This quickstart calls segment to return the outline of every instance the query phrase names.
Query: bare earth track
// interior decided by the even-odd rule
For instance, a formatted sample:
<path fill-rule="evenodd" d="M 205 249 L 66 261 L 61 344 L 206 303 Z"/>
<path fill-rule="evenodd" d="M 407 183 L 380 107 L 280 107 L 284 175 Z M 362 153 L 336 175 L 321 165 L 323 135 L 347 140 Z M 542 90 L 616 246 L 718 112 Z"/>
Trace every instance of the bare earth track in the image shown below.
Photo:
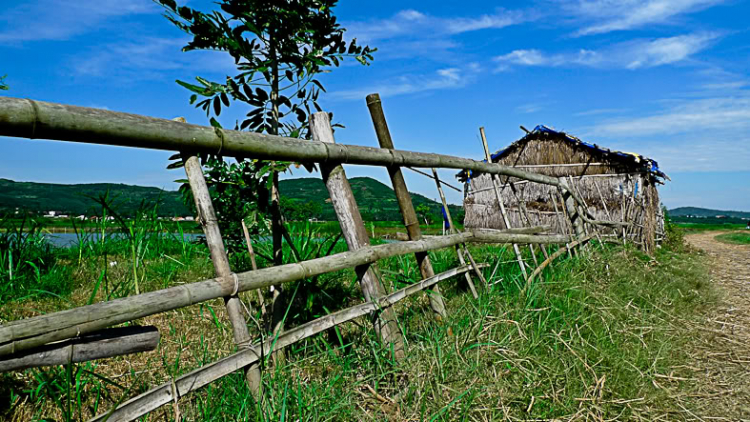
<path fill-rule="evenodd" d="M 697 394 L 693 395 L 693 411 L 688 413 L 689 420 L 717 420 L 750 421 L 750 245 L 739 245 L 722 243 L 714 238 L 722 232 L 707 232 L 689 235 L 686 239 L 690 245 L 706 252 L 710 261 L 710 278 L 721 294 L 717 305 L 707 316 L 698 329 L 707 335 L 698 335 L 698 345 L 695 354 L 695 378 Z"/>

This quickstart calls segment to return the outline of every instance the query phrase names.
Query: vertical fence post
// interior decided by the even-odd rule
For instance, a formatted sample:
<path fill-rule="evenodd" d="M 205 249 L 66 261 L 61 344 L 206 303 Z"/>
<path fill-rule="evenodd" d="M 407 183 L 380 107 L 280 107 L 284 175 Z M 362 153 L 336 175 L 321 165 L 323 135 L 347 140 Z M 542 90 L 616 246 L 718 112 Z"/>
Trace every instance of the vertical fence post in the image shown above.
<path fill-rule="evenodd" d="M 212 202 L 198 156 L 181 153 L 185 169 L 193 195 L 198 214 L 198 218 L 205 235 L 214 269 L 217 277 L 229 278 L 233 275 L 231 271 Z M 226 308 L 233 330 L 234 340 L 239 348 L 249 348 L 251 339 L 248 331 L 239 296 L 235 294 L 224 298 Z M 260 398 L 261 384 L 260 370 L 257 364 L 244 369 L 246 381 L 251 392 L 256 398 Z"/>
<path fill-rule="evenodd" d="M 344 237 L 350 250 L 356 250 L 370 245 L 369 237 L 344 170 L 341 164 L 330 165 L 321 163 L 321 171 L 340 225 Z M 396 359 L 402 359 L 405 355 L 403 340 L 392 308 L 387 308 L 373 315 L 373 322 L 376 330 L 385 344 L 389 344 Z M 377 267 L 374 263 L 369 265 L 356 268 L 362 291 L 366 301 L 373 301 L 385 295 L 385 291 L 377 276 Z M 327 143 L 335 143 L 333 132 L 328 114 L 323 111 L 310 115 L 310 128 L 313 141 Z"/>
<path fill-rule="evenodd" d="M 511 225 L 505 207 L 499 187 L 499 179 L 497 175 L 489 175 L 491 179 L 493 187 L 503 220 L 507 229 L 511 229 Z M 522 273 L 524 280 L 528 280 L 528 276 L 525 264 L 522 257 L 518 244 L 514 243 L 512 246 Z M 487 162 L 492 163 L 491 155 L 485 133 L 484 128 L 480 126 L 480 133 Z"/>
<path fill-rule="evenodd" d="M 559 178 L 561 184 L 564 188 L 561 194 L 563 198 L 563 203 L 575 232 L 575 237 L 580 238 L 585 235 L 582 218 L 581 217 L 574 198 L 570 193 L 571 188 L 566 181 L 564 177 Z"/>
<path fill-rule="evenodd" d="M 396 166 L 388 166 L 388 170 L 408 235 L 410 240 L 420 240 L 422 236 L 415 210 L 400 167 Z M 366 100 L 380 146 L 385 149 L 395 149 L 385 118 L 379 93 L 367 95 Z M 442 296 L 439 288 L 436 284 L 428 294 L 431 306 L 437 318 L 441 320 L 447 316 Z M 421 272 L 422 278 L 428 278 L 435 275 L 427 252 L 415 254 Z"/>
<path fill-rule="evenodd" d="M 436 183 L 442 205 L 445 211 L 446 219 L 449 225 L 449 232 L 454 234 L 458 232 L 454 225 L 439 177 L 436 169 L 432 168 L 433 177 Z M 469 258 L 478 277 L 483 283 L 485 285 L 487 284 L 480 269 L 476 265 L 465 243 L 460 245 L 456 245 L 456 251 L 460 265 L 462 266 L 466 265 L 463 255 L 464 251 Z M 475 300 L 479 298 L 475 287 L 468 272 L 464 273 L 467 284 Z"/>

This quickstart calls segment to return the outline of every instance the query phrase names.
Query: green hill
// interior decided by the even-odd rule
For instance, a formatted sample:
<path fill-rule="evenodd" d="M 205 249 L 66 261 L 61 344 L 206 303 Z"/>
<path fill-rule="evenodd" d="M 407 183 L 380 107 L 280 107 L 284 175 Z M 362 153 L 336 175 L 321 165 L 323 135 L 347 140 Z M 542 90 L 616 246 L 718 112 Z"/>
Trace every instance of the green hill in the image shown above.
<path fill-rule="evenodd" d="M 680 207 L 668 211 L 669 215 L 673 217 L 693 217 L 706 218 L 710 217 L 719 218 L 750 218 L 750 212 L 736 211 L 726 211 L 695 207 Z"/>
<path fill-rule="evenodd" d="M 71 215 L 90 214 L 96 209 L 96 202 L 90 198 L 99 196 L 109 190 L 111 196 L 117 198 L 118 209 L 125 215 L 132 215 L 143 200 L 152 203 L 157 200 L 161 201 L 160 212 L 161 216 L 186 216 L 192 214 L 182 202 L 181 195 L 176 191 L 165 191 L 158 188 L 106 183 L 86 184 L 60 184 L 25 182 L 17 182 L 6 179 L 0 179 L 0 209 L 13 210 L 17 208 L 40 213 L 55 211 Z M 371 221 L 400 221 L 401 217 L 395 195 L 391 188 L 374 179 L 366 177 L 357 177 L 349 180 L 364 219 Z M 336 218 L 326 187 L 320 178 L 300 178 L 280 180 L 280 191 L 282 196 L 296 201 L 317 203 L 321 205 L 319 219 L 332 221 Z M 412 198 L 415 208 L 422 204 L 429 206 L 433 213 L 439 215 L 441 207 L 438 203 L 421 195 L 412 193 Z M 458 218 L 462 212 L 460 206 L 450 206 L 452 214 Z"/>

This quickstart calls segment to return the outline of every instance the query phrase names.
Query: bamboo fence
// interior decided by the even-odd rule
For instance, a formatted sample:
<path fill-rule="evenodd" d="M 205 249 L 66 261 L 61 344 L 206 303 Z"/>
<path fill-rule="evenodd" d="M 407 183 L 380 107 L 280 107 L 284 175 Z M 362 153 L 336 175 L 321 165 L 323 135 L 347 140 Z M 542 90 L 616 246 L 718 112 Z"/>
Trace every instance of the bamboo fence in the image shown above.
<path fill-rule="evenodd" d="M 121 332 L 114 326 L 152 315 L 223 297 L 239 351 L 122 403 L 93 420 L 132 421 L 230 373 L 242 370 L 252 392 L 259 395 L 261 382 L 260 360 L 273 352 L 355 318 L 369 316 L 383 343 L 388 345 L 396 360 L 407 354 L 392 304 L 430 288 L 429 301 L 438 321 L 447 316 L 447 310 L 437 283 L 462 275 L 475 299 L 488 282 L 481 270 L 486 264 L 476 263 L 466 245 L 470 243 L 513 244 L 518 263 L 529 283 L 555 258 L 590 239 L 583 230 L 614 223 L 599 221 L 591 214 L 580 196 L 562 179 L 522 169 L 446 155 L 396 150 L 389 132 L 379 96 L 373 93 L 366 99 L 381 148 L 335 144 L 328 114 L 321 112 L 311 116 L 312 141 L 193 125 L 178 121 L 23 99 L 0 97 L 0 136 L 90 143 L 176 151 L 180 151 L 216 273 L 214 278 L 11 322 L 0 325 L 0 370 L 12 370 L 35 365 L 55 365 L 154 350 L 159 338 L 156 329 Z M 244 158 L 319 163 L 349 251 L 305 261 L 235 273 L 230 269 L 216 217 L 197 154 L 216 154 Z M 441 186 L 453 187 L 439 179 L 435 168 L 461 169 L 493 175 L 493 190 L 504 213 L 499 176 L 548 186 L 563 193 L 562 212 L 553 212 L 562 225 L 566 214 L 571 229 L 560 234 L 549 234 L 550 226 L 534 225 L 528 213 L 517 228 L 455 230 Z M 254 341 L 248 333 L 239 293 L 283 284 L 355 267 L 365 302 L 286 330 L 266 342 Z M 409 241 L 372 246 L 342 164 L 383 166 L 389 171 Z M 448 235 L 423 237 L 401 168 L 409 167 L 435 180 L 450 226 Z M 415 254 L 423 280 L 388 295 L 383 288 L 377 266 L 379 259 Z M 455 248 L 461 266 L 436 275 L 426 253 L 443 248 Z M 518 245 L 540 245 L 547 259 L 528 276 Z M 550 256 L 543 246 L 553 244 L 566 246 Z M 633 232 L 627 220 L 615 224 L 625 233 Z M 253 247 L 246 232 L 249 254 L 254 259 Z M 480 280 L 479 288 L 471 281 L 470 271 Z M 422 171 L 417 168 L 432 170 L 432 176 Z"/>

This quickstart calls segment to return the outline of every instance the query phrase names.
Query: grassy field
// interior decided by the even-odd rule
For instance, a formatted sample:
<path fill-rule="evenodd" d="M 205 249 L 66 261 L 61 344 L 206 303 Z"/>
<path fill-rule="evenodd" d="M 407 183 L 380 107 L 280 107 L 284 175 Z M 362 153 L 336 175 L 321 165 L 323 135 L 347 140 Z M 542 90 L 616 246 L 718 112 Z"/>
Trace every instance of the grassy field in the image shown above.
<path fill-rule="evenodd" d="M 734 230 L 739 230 L 745 228 L 745 224 L 723 223 L 720 224 L 716 223 L 693 223 L 677 222 L 676 226 L 687 232 L 715 231 Z"/>
<path fill-rule="evenodd" d="M 723 242 L 733 244 L 750 245 L 750 230 L 746 231 L 740 231 L 718 235 L 716 239 Z"/>
<path fill-rule="evenodd" d="M 594 246 L 576 257 L 560 260 L 527 290 L 507 248 L 489 245 L 471 248 L 478 261 L 491 264 L 484 272 L 489 282 L 476 302 L 454 280 L 442 283 L 450 316 L 441 324 L 436 323 L 423 294 L 396 305 L 409 356 L 402 362 L 392 362 L 365 318 L 289 347 L 284 364 L 264 368 L 264 393 L 261 402 L 255 402 L 237 373 L 181 399 L 177 407 L 185 420 L 484 420 L 565 418 L 676 419 L 675 396 L 688 397 L 692 387 L 685 366 L 692 336 L 679 322 L 696 318 L 714 301 L 702 259 L 676 239 L 666 243 L 653 259 L 631 248 Z M 105 236 L 103 243 L 84 238 L 78 247 L 54 250 L 35 234 L 14 238 L 12 229 L 0 235 L 0 318 L 3 322 L 133 294 L 136 283 L 143 292 L 212 277 L 213 271 L 206 248 L 170 234 L 157 226 L 145 226 L 132 237 Z M 163 337 L 157 351 L 81 364 L 0 375 L 0 417 L 9 420 L 78 420 L 87 418 L 151 387 L 233 352 L 234 346 L 221 299 L 139 320 L 137 324 L 157 325 Z M 290 300 L 287 326 L 293 326 L 362 301 L 354 271 L 348 270 L 286 285 Z M 379 262 L 388 291 L 420 279 L 414 257 L 400 257 Z M 309 229 L 290 227 L 303 258 L 346 250 L 344 243 L 313 229 L 321 241 L 309 242 Z M 430 253 L 436 273 L 458 264 L 453 250 Z M 229 257 L 235 272 L 250 268 L 245 254 L 236 251 Z M 176 407 L 166 406 L 146 420 L 173 420 Z M 256 294 L 243 294 L 245 301 L 258 310 Z M 257 244 L 260 253 L 270 255 L 267 244 Z M 253 335 L 266 335 L 252 325 Z M 680 404 L 690 407 L 689 398 Z M 288 246 L 284 254 L 292 259 Z"/>

